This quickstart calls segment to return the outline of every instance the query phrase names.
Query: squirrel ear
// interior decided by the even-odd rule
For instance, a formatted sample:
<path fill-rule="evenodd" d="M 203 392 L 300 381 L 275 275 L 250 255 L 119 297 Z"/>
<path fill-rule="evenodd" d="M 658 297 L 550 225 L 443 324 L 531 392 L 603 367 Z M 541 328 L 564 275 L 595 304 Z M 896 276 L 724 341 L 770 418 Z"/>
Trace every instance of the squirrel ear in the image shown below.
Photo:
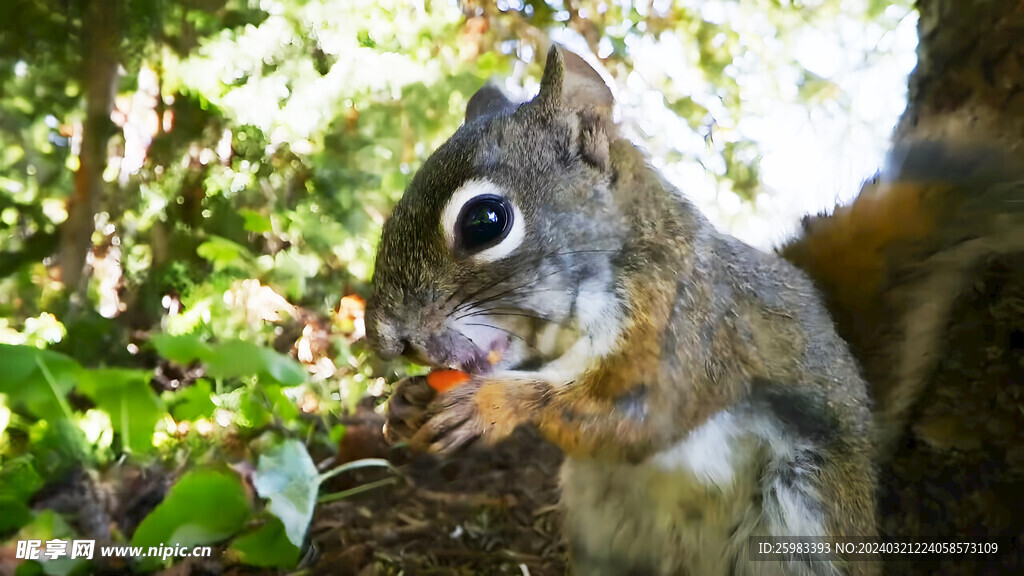
<path fill-rule="evenodd" d="M 594 166 L 606 170 L 609 160 L 609 132 L 611 128 L 611 115 L 614 99 L 610 89 L 601 77 L 582 57 L 554 43 L 549 51 L 538 100 L 554 109 L 567 109 L 575 111 L 574 117 L 579 120 L 576 143 L 583 157 Z"/>
<path fill-rule="evenodd" d="M 469 123 L 481 117 L 488 117 L 514 106 L 499 87 L 489 81 L 472 96 L 467 104 L 465 122 Z"/>
<path fill-rule="evenodd" d="M 580 56 L 557 44 L 551 45 L 541 83 L 539 98 L 547 101 L 555 106 L 573 109 L 596 109 L 600 111 L 609 110 L 614 104 L 613 95 L 601 76 Z"/>

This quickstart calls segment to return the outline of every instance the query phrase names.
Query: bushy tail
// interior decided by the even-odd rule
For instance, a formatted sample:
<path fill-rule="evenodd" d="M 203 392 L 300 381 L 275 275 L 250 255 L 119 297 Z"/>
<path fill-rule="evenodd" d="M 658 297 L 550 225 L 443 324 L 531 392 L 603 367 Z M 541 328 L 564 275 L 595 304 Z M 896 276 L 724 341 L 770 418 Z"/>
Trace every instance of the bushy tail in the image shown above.
<path fill-rule="evenodd" d="M 840 332 L 852 346 L 872 385 L 884 441 L 893 441 L 904 432 L 916 401 L 928 388 L 950 347 L 1002 346 L 996 342 L 949 342 L 953 310 L 958 299 L 979 286 L 994 261 L 1024 252 L 1024 155 L 1016 157 L 981 146 L 954 146 L 932 142 L 921 142 L 895 147 L 885 170 L 864 187 L 852 205 L 839 207 L 831 214 L 805 218 L 802 235 L 781 249 L 781 254 L 809 274 L 824 293 Z"/>
<path fill-rule="evenodd" d="M 883 504 L 892 510 L 882 525 L 890 534 L 917 537 L 1021 538 L 1024 528 L 1024 153 L 1012 154 L 982 146 L 956 146 L 944 143 L 922 142 L 895 147 L 884 172 L 866 184 L 855 201 L 827 215 L 805 218 L 802 235 L 779 250 L 782 255 L 809 274 L 823 293 L 839 331 L 850 344 L 872 387 L 879 427 L 884 489 Z M 999 563 L 962 562 L 943 567 L 944 573 L 996 574 L 1010 568 Z"/>

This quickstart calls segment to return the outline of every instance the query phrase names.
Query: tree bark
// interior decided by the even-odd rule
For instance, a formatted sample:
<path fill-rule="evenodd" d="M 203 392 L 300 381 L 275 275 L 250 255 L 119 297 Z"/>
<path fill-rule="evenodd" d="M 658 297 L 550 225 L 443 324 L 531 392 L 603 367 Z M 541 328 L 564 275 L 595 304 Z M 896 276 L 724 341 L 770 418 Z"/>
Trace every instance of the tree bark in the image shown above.
<path fill-rule="evenodd" d="M 918 0 L 919 28 L 918 65 L 909 80 L 908 106 L 897 128 L 897 140 L 917 139 L 997 142 L 1006 149 L 1019 150 L 1024 146 L 1024 3 L 1019 0 Z"/>
<path fill-rule="evenodd" d="M 60 267 L 62 280 L 69 293 L 75 293 L 86 279 L 84 273 L 87 256 L 92 246 L 92 235 L 95 227 L 94 218 L 103 196 L 104 182 L 102 176 L 107 160 L 107 144 L 111 131 L 110 114 L 113 106 L 118 72 L 119 24 L 120 0 L 109 2 L 88 1 L 82 25 L 83 74 L 80 80 L 85 92 L 86 115 L 83 123 L 79 164 L 73 179 L 73 190 L 67 205 L 68 218 L 61 228 Z"/>
<path fill-rule="evenodd" d="M 889 256 L 889 284 L 874 306 L 885 310 L 902 288 L 930 274 L 950 280 L 944 284 L 934 280 L 920 298 L 882 322 L 874 340 L 886 344 L 863 360 L 866 373 L 874 374 L 879 388 L 901 385 L 897 367 L 911 354 L 926 354 L 939 360 L 924 375 L 924 384 L 892 458 L 882 467 L 882 532 L 902 541 L 999 543 L 999 553 L 986 558 L 958 558 L 894 565 L 893 574 L 999 575 L 1024 573 L 1024 284 L 1024 210 L 1009 197 L 968 178 L 944 193 L 925 181 L 930 178 L 948 186 L 953 169 L 938 160 L 907 184 L 940 206 L 969 206 L 989 224 L 968 226 L 963 212 L 944 229 L 933 230 L 927 240 L 942 248 L 922 259 L 902 260 Z M 953 146 L 967 144 L 957 162 L 979 151 L 978 161 L 999 157 L 1009 169 L 1008 184 L 1024 201 L 1024 79 L 1024 0 L 919 0 L 919 64 L 908 80 L 908 106 L 896 130 L 896 141 L 930 140 Z M 907 343 L 915 331 L 911 324 L 930 321 L 917 311 L 933 309 L 940 299 L 951 303 L 937 325 L 940 335 L 930 351 Z M 988 246 L 985 252 L 971 256 L 962 248 L 973 242 Z M 962 269 L 957 280 L 941 275 L 941 267 Z M 996 228 L 999 221 L 1010 223 L 999 232 Z M 922 209 L 924 217 L 936 216 Z"/>
<path fill-rule="evenodd" d="M 781 249 L 781 253 L 813 278 L 827 301 L 840 334 L 849 342 L 871 386 L 885 453 L 879 462 L 879 531 L 896 542 L 998 544 L 998 554 L 886 563 L 887 576 L 931 574 L 963 576 L 1024 574 L 1024 9 L 1024 0 L 919 0 L 919 65 L 909 78 L 908 105 L 895 133 L 894 173 L 867 183 L 852 207 L 839 207 L 834 214 L 807 219 L 803 235 Z"/>

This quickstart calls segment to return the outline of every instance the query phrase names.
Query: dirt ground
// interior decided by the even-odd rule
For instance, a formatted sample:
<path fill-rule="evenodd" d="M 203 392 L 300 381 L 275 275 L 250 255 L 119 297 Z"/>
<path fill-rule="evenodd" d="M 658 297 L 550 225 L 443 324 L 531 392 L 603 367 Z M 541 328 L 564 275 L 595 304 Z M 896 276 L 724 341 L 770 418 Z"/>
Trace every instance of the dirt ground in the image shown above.
<path fill-rule="evenodd" d="M 565 574 L 565 549 L 560 536 L 561 514 L 557 507 L 557 479 L 562 453 L 529 430 L 519 430 L 510 440 L 490 450 L 471 450 L 443 460 L 427 455 L 412 456 L 406 448 L 384 448 L 378 419 L 371 413 L 366 421 L 349 429 L 357 428 L 358 452 L 375 445 L 406 473 L 405 481 L 366 492 L 358 496 L 318 506 L 310 531 L 313 547 L 306 561 L 307 575 L 365 576 L 389 575 L 495 575 L 552 576 Z M 380 479 L 386 472 L 366 470 L 323 490 L 346 489 Z"/>

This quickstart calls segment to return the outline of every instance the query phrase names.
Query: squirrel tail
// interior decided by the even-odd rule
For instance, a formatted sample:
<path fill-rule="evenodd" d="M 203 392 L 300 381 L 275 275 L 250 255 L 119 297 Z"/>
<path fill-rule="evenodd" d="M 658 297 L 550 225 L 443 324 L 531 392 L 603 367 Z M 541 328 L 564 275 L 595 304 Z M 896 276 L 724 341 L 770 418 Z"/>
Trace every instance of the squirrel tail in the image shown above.
<path fill-rule="evenodd" d="M 880 438 L 880 462 L 890 504 L 901 515 L 889 518 L 889 532 L 919 537 L 969 535 L 975 540 L 984 535 L 1024 535 L 1024 520 L 1011 520 L 1010 511 L 1024 516 L 1024 352 L 1024 153 L 1003 152 L 984 145 L 957 145 L 941 142 L 917 142 L 895 146 L 885 169 L 865 185 L 855 201 L 828 214 L 805 218 L 801 235 L 779 249 L 780 254 L 807 273 L 822 292 L 838 329 L 859 361 L 872 388 Z M 1011 486 L 1013 497 L 999 496 Z"/>
<path fill-rule="evenodd" d="M 903 434 L 919 397 L 927 392 L 952 347 L 1004 346 L 1005 342 L 951 341 L 954 310 L 960 299 L 977 290 L 993 266 L 1014 264 L 1014 255 L 1024 255 L 1024 154 L 1016 157 L 983 145 L 951 145 L 939 142 L 919 142 L 895 146 L 883 171 L 865 185 L 852 205 L 837 207 L 833 213 L 804 218 L 802 234 L 779 250 L 782 255 L 810 275 L 822 291 L 841 335 L 849 342 L 871 384 L 883 440 L 887 445 Z M 1024 301 L 1020 301 L 1020 318 L 1015 318 L 1024 331 Z"/>

